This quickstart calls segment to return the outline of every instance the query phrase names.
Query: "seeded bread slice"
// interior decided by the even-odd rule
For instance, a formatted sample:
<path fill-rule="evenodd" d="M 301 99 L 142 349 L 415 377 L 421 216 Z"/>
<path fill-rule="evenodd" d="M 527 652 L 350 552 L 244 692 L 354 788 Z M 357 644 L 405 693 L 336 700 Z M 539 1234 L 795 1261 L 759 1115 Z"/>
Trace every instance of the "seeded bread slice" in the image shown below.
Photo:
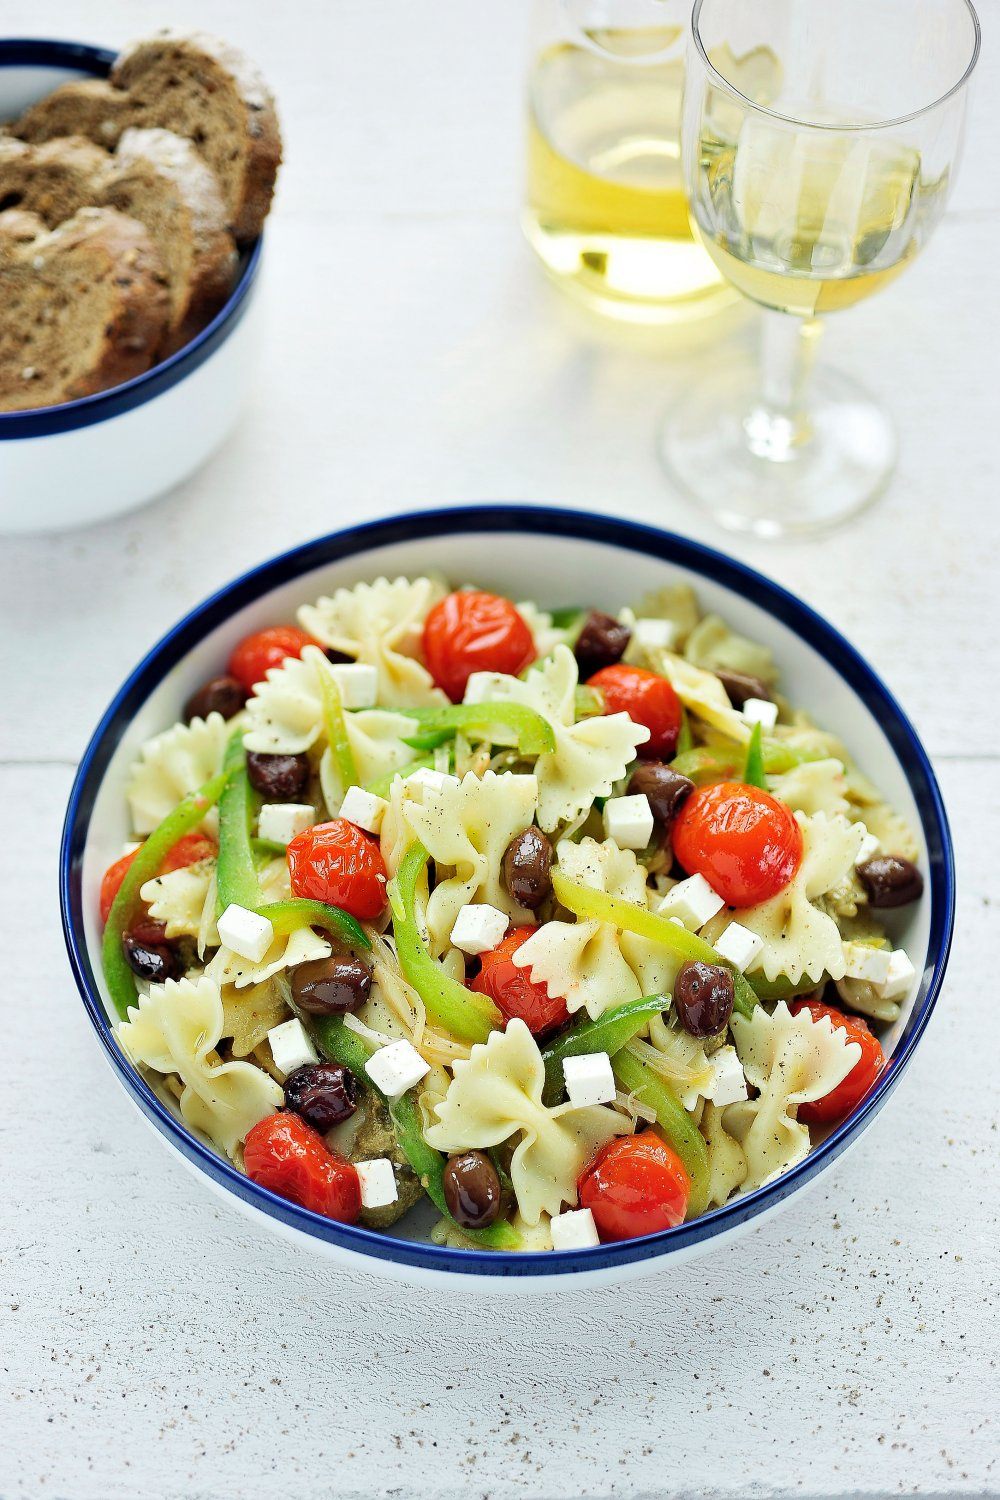
<path fill-rule="evenodd" d="M 107 81 L 89 79 L 65 84 L 27 110 L 11 128 L 17 137 L 37 143 L 59 135 L 80 134 L 110 149 L 128 127 L 165 129 L 190 139 L 217 176 L 227 208 L 229 228 L 241 244 L 258 236 L 269 208 L 281 155 L 281 140 L 273 99 L 261 75 L 238 50 L 207 34 L 164 31 L 149 39 L 131 44 L 120 54 Z"/>
<path fill-rule="evenodd" d="M 54 405 L 115 386 L 149 369 L 168 323 L 169 303 L 163 271 L 147 231 L 140 223 L 112 209 L 84 208 L 53 230 L 18 208 L 0 217 L 0 410 L 13 411 Z"/>
<path fill-rule="evenodd" d="M 22 207 L 39 215 L 52 228 L 84 206 L 110 206 L 140 221 L 149 232 L 168 278 L 171 300 L 170 324 L 161 357 L 181 347 L 215 314 L 230 292 L 238 265 L 234 243 L 225 226 L 226 214 L 215 176 L 188 140 L 163 130 L 126 129 L 113 156 L 82 137 L 58 137 L 35 146 L 13 138 L 0 138 L 0 205 Z"/>

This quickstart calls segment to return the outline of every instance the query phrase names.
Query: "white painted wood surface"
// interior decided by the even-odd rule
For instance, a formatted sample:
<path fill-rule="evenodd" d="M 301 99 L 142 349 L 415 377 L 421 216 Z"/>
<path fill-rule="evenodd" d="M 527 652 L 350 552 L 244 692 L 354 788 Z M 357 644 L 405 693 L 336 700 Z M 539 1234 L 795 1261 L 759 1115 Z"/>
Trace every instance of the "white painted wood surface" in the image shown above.
<path fill-rule="evenodd" d="M 355 1496 L 451 1497 L 997 1493 L 997 946 L 998 548 L 996 434 L 1000 324 L 988 266 L 1000 228 L 994 133 L 1000 128 L 1000 66 L 985 48 L 963 182 L 929 253 L 892 289 L 829 329 L 829 354 L 887 396 L 903 430 L 901 469 L 882 504 L 822 544 L 738 549 L 841 625 L 900 694 L 936 760 L 956 831 L 960 878 L 957 944 L 940 1009 L 908 1077 L 872 1134 L 823 1187 L 732 1250 L 631 1290 L 506 1306 L 426 1299 L 305 1260 L 210 1199 L 142 1127 L 99 1056 L 69 976 L 59 932 L 55 869 L 58 832 L 74 765 L 101 710 L 131 664 L 190 603 L 251 562 L 336 524 L 418 505 L 488 497 L 557 501 L 637 516 L 727 544 L 664 488 L 654 455 L 654 424 L 699 359 L 586 320 L 544 284 L 517 232 L 520 107 L 527 8 L 441 0 L 308 0 L 280 7 L 210 0 L 167 8 L 146 0 L 47 0 L 43 14 L 6 1 L 2 29 L 115 42 L 169 20 L 206 25 L 243 43 L 266 67 L 280 97 L 288 150 L 266 264 L 269 340 L 252 407 L 229 446 L 189 486 L 121 523 L 56 538 L 1 543 L 0 602 L 5 658 L 0 784 L 5 823 L 5 1101 L 0 1113 L 2 1294 L 0 1298 L 0 1496 L 92 1500 Z M 1000 7 L 984 0 L 987 39 Z"/>

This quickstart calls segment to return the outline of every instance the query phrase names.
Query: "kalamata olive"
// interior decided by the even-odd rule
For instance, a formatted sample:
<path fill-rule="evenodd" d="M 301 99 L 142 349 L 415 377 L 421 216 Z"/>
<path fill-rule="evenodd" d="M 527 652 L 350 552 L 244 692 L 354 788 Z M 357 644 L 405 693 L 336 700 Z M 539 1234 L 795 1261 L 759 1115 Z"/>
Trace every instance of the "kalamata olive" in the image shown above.
<path fill-rule="evenodd" d="M 169 979 L 178 978 L 181 972 L 177 957 L 168 943 L 157 944 L 144 942 L 130 933 L 125 933 L 122 940 L 123 948 L 128 964 L 137 977 L 151 983 L 162 983 Z"/>
<path fill-rule="evenodd" d="M 771 692 L 762 680 L 753 675 L 732 671 L 721 670 L 716 674 L 724 687 L 734 708 L 742 709 L 747 700 L 753 698 L 764 700 L 771 700 Z"/>
<path fill-rule="evenodd" d="M 309 781 L 310 769 L 308 757 L 304 754 L 271 754 L 248 752 L 246 759 L 248 775 L 251 785 L 269 801 L 294 801 L 304 794 Z"/>
<path fill-rule="evenodd" d="M 463 1228 L 478 1229 L 490 1225 L 498 1216 L 501 1204 L 501 1188 L 498 1174 L 490 1158 L 478 1149 L 450 1157 L 443 1171 L 443 1189 L 448 1211 L 456 1223 Z"/>
<path fill-rule="evenodd" d="M 314 1014 L 343 1014 L 356 1011 L 369 998 L 372 982 L 372 973 L 367 964 L 359 958 L 334 955 L 300 964 L 293 969 L 291 975 L 291 987 L 295 1003 L 304 1011 Z"/>
<path fill-rule="evenodd" d="M 681 969 L 675 982 L 673 996 L 675 1010 L 682 1027 L 692 1036 L 703 1038 L 715 1035 L 727 1025 L 732 1014 L 734 1002 L 734 986 L 732 974 L 722 966 L 695 961 L 686 963 Z"/>
<path fill-rule="evenodd" d="M 922 874 L 910 860 L 897 856 L 878 856 L 858 866 L 857 872 L 867 892 L 872 907 L 882 909 L 898 907 L 917 901 L 923 893 L 924 884 Z"/>
<path fill-rule="evenodd" d="M 285 1106 L 304 1119 L 318 1131 L 324 1133 L 351 1117 L 357 1109 L 359 1089 L 356 1079 L 347 1069 L 335 1063 L 321 1062 L 301 1066 L 287 1077 L 284 1084 Z"/>
<path fill-rule="evenodd" d="M 245 689 L 235 678 L 228 675 L 222 675 L 211 679 L 190 697 L 184 709 L 184 719 L 189 722 L 195 718 L 206 719 L 212 711 L 221 714 L 227 721 L 241 711 L 245 704 L 247 695 Z"/>
<path fill-rule="evenodd" d="M 353 657 L 334 648 L 325 648 L 325 654 L 328 660 L 333 664 L 354 664 L 356 659 Z"/>
<path fill-rule="evenodd" d="M 662 762 L 650 761 L 641 764 L 637 767 L 628 784 L 628 793 L 634 795 L 641 794 L 646 796 L 655 819 L 666 828 L 670 826 L 681 805 L 694 789 L 694 783 L 689 779 Z"/>
<path fill-rule="evenodd" d="M 532 826 L 515 835 L 506 848 L 502 862 L 503 881 L 510 896 L 522 906 L 536 911 L 552 890 L 551 874 L 552 848 L 550 841 L 540 830 Z"/>
<path fill-rule="evenodd" d="M 580 680 L 584 681 L 602 668 L 619 662 L 631 639 L 631 631 L 612 616 L 593 609 L 587 616 L 577 638 L 574 650 L 579 667 Z"/>

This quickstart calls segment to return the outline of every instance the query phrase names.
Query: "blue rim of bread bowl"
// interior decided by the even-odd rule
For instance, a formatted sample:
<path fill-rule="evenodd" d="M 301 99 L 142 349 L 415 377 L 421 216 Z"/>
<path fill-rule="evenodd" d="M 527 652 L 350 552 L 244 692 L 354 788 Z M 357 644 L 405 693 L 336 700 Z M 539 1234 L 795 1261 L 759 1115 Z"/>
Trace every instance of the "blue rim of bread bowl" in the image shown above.
<path fill-rule="evenodd" d="M 248 307 L 248 295 L 255 282 L 263 250 L 263 235 L 241 257 L 238 276 L 230 296 L 212 320 L 182 348 L 147 371 L 105 391 L 56 405 L 0 414 L 0 441 L 41 437 L 68 432 L 119 416 L 167 391 L 203 364 L 238 325 Z M 0 39 L 0 67 L 51 67 L 96 77 L 106 77 L 116 57 L 116 52 L 88 44 L 69 41 L 24 38 L 20 39 Z"/>
<path fill-rule="evenodd" d="M 646 525 L 568 509 L 500 503 L 424 511 L 357 525 L 299 546 L 238 576 L 184 617 L 141 661 L 112 700 L 83 756 L 69 801 L 60 853 L 60 891 L 63 931 L 75 980 L 106 1055 L 139 1109 L 170 1143 L 221 1187 L 281 1223 L 349 1252 L 422 1269 L 485 1277 L 541 1277 L 602 1270 L 687 1250 L 756 1218 L 817 1176 L 858 1138 L 894 1089 L 926 1026 L 940 990 L 949 954 L 954 915 L 954 861 L 948 822 L 933 771 L 913 727 L 885 685 L 847 640 L 799 599 L 745 565 L 707 546 Z M 340 1224 L 304 1209 L 254 1183 L 191 1134 L 165 1107 L 116 1044 L 86 944 L 82 892 L 82 864 L 94 802 L 120 737 L 150 693 L 208 633 L 269 591 L 316 569 L 385 546 L 435 537 L 500 532 L 536 534 L 591 541 L 680 565 L 752 601 L 788 627 L 827 661 L 878 721 L 914 794 L 929 853 L 925 900 L 930 900 L 930 929 L 917 998 L 890 1061 L 863 1103 L 800 1163 L 773 1182 L 685 1224 L 645 1238 L 578 1251 L 515 1254 L 451 1248 L 395 1238 L 360 1226 Z"/>

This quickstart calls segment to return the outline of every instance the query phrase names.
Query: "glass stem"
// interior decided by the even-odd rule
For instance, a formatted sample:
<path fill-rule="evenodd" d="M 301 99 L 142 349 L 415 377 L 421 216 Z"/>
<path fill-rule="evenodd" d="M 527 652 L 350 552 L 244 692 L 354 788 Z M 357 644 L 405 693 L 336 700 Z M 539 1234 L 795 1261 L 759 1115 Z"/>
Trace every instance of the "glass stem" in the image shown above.
<path fill-rule="evenodd" d="M 793 462 L 799 450 L 810 441 L 812 434 L 807 398 L 807 389 L 822 332 L 822 324 L 816 318 L 802 319 L 779 311 L 764 310 L 761 331 L 761 386 L 759 398 L 745 419 L 744 426 L 750 451 L 757 456 L 772 462 Z"/>

